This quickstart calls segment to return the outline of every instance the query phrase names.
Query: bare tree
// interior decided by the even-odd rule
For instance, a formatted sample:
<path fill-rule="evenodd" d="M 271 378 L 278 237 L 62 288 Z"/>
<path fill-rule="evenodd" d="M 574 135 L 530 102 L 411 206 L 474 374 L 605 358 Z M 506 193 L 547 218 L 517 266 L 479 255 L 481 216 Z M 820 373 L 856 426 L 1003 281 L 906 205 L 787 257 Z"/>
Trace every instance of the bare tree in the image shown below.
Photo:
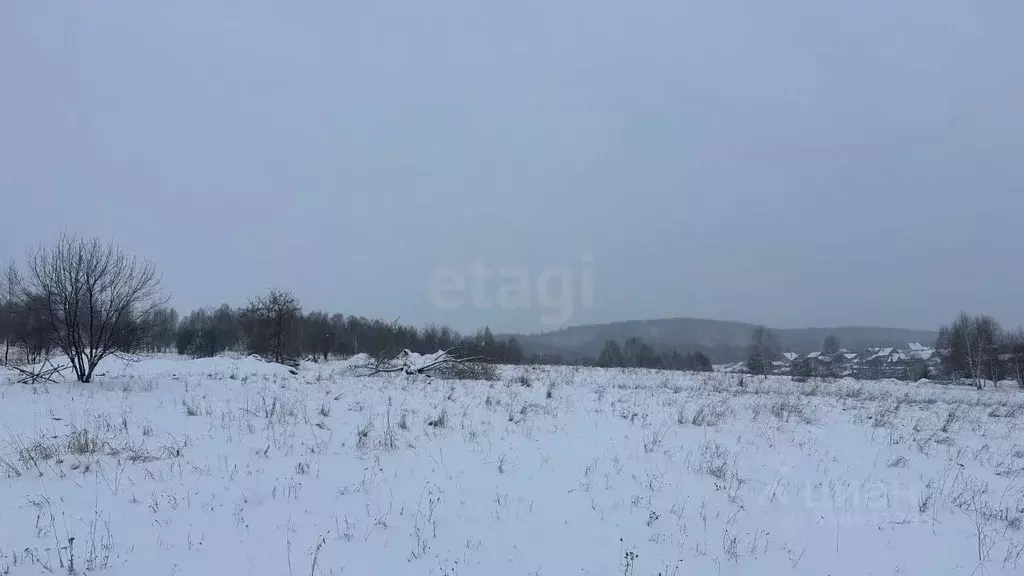
<path fill-rule="evenodd" d="M 822 355 L 832 356 L 838 353 L 840 349 L 840 342 L 837 336 L 833 334 L 829 334 L 825 339 L 823 343 L 822 350 Z"/>
<path fill-rule="evenodd" d="M 779 357 L 781 346 L 778 339 L 772 331 L 763 326 L 756 326 L 752 334 L 748 354 L 747 367 L 751 373 L 765 375 L 771 370 L 772 362 Z"/>
<path fill-rule="evenodd" d="M 278 290 L 271 290 L 268 295 L 251 301 L 242 314 L 249 346 L 253 351 L 266 355 L 278 363 L 282 363 L 291 356 L 297 354 L 301 345 L 300 323 L 302 310 L 297 299 L 290 293 Z"/>
<path fill-rule="evenodd" d="M 1006 368 L 1000 357 L 1000 351 L 1003 335 L 1001 327 L 992 317 L 984 315 L 974 317 L 962 312 L 952 324 L 940 328 L 936 346 L 942 353 L 942 363 L 946 372 L 956 378 L 971 378 L 978 389 L 982 388 L 986 379 L 996 382 L 1004 377 Z"/>
<path fill-rule="evenodd" d="M 51 343 L 67 356 L 79 382 L 90 382 L 97 364 L 110 354 L 136 348 L 144 336 L 144 321 L 157 308 L 165 303 L 159 277 L 152 263 L 139 261 L 123 253 L 113 244 L 104 245 L 96 238 L 85 240 L 63 234 L 51 248 L 37 250 L 29 255 L 26 278 L 27 299 L 39 308 L 49 325 Z"/>
<path fill-rule="evenodd" d="M 419 333 L 420 339 L 418 351 L 422 353 L 429 353 L 452 348 L 463 339 L 457 332 L 448 326 L 444 325 L 430 324 L 423 328 Z"/>

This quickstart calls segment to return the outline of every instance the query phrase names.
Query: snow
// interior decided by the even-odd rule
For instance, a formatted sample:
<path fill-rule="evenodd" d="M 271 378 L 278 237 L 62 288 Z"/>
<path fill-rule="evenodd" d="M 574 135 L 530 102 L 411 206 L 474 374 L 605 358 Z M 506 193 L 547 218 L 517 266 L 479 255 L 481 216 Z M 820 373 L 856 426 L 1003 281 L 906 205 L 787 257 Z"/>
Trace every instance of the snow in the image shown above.
<path fill-rule="evenodd" d="M 894 348 L 889 347 L 887 348 L 882 348 L 877 351 L 877 353 L 872 356 L 868 359 L 883 358 L 887 357 L 893 354 Z"/>
<path fill-rule="evenodd" d="M 0 385 L 0 574 L 66 573 L 73 552 L 75 573 L 100 575 L 285 574 L 547 575 L 822 574 L 1019 574 L 1024 568 L 1024 395 L 1009 386 L 979 390 L 928 383 L 823 381 L 727 374 L 545 367 L 505 367 L 501 382 L 434 380 L 402 374 L 365 378 L 352 375 L 365 358 L 287 368 L 249 358 L 160 358 L 105 362 L 92 384 Z"/>
<path fill-rule="evenodd" d="M 449 356 L 447 352 L 441 351 L 425 355 L 410 351 L 406 349 L 401 352 L 396 358 L 389 363 L 389 366 L 394 366 L 399 367 L 407 374 L 420 373 L 425 368 L 437 365 Z"/>
<path fill-rule="evenodd" d="M 796 359 L 799 355 L 797 353 L 791 352 L 785 352 L 787 353 L 783 353 L 783 355 L 787 360 L 792 361 Z"/>
<path fill-rule="evenodd" d="M 910 350 L 904 355 L 908 358 L 915 359 L 929 360 L 935 355 L 936 351 L 932 348 L 920 346 L 918 348 L 911 345 Z"/>

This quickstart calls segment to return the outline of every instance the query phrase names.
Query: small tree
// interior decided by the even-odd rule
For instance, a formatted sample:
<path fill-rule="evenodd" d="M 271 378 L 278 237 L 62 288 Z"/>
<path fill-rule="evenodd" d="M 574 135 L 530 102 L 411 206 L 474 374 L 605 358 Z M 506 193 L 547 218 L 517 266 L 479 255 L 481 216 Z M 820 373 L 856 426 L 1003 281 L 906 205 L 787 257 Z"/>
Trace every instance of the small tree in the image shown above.
<path fill-rule="evenodd" d="M 138 261 L 122 252 L 113 244 L 104 245 L 97 239 L 85 240 L 63 234 L 51 249 L 40 249 L 29 255 L 26 283 L 26 300 L 39 310 L 48 322 L 52 344 L 68 357 L 78 380 L 83 383 L 90 382 L 96 366 L 111 353 L 138 348 L 145 334 L 145 321 L 155 309 L 164 304 L 160 279 L 151 263 Z"/>
<path fill-rule="evenodd" d="M 420 331 L 420 353 L 433 353 L 441 350 L 445 350 L 453 347 L 462 340 L 462 337 L 453 329 L 445 325 L 429 324 Z"/>
<path fill-rule="evenodd" d="M 292 355 L 297 355 L 301 343 L 298 332 L 301 309 L 297 299 L 289 293 L 278 290 L 272 290 L 265 296 L 252 300 L 243 312 L 242 316 L 249 347 L 255 352 L 266 355 L 278 363 L 283 362 Z"/>
<path fill-rule="evenodd" d="M 763 326 L 756 326 L 751 336 L 751 342 L 748 349 L 748 355 L 747 366 L 749 371 L 754 374 L 767 375 L 771 369 L 773 361 L 779 357 L 781 346 L 778 339 L 772 331 Z"/>
<path fill-rule="evenodd" d="M 823 343 L 822 350 L 822 355 L 832 356 L 838 353 L 840 349 L 840 341 L 834 334 L 830 334 L 825 339 Z"/>

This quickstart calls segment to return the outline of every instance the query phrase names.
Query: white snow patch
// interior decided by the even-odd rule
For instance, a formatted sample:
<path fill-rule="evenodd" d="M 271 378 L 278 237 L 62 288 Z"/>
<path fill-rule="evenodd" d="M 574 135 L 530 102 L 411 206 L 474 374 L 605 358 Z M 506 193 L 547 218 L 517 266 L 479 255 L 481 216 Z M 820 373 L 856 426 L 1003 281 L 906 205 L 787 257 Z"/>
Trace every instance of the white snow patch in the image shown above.
<path fill-rule="evenodd" d="M 1024 567 L 1024 446 L 1024 397 L 1015 387 L 978 390 L 928 383 L 796 380 L 731 374 L 508 366 L 500 383 L 453 382 L 415 377 L 357 378 L 346 374 L 365 359 L 301 365 L 296 374 L 283 367 L 248 358 L 181 359 L 157 358 L 122 364 L 108 361 L 93 384 L 0 385 L 0 574 L 67 573 L 73 551 L 75 573 L 95 575 L 179 574 L 312 575 L 411 574 L 444 576 L 762 574 L 1019 574 Z"/>

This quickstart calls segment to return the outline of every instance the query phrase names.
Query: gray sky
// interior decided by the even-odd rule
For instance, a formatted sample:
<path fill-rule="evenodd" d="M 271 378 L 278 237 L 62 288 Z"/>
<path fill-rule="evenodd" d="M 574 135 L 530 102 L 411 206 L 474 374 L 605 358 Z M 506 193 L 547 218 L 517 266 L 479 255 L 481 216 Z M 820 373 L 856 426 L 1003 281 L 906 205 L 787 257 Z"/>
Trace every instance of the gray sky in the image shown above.
<path fill-rule="evenodd" d="M 465 330 L 487 322 L 498 330 L 544 330 L 545 303 L 574 301 L 568 323 L 692 315 L 766 323 L 777 326 L 868 325 L 933 328 L 961 310 L 992 313 L 1007 326 L 1024 322 L 1020 249 L 1024 208 L 1024 5 L 1019 0 L 788 2 L 541 0 L 145 2 L 64 3 L 8 0 L 0 4 L 0 259 L 14 258 L 65 229 L 117 240 L 125 249 L 157 262 L 179 310 L 225 302 L 237 305 L 272 286 L 291 290 L 310 308 L 422 322 L 441 321 Z M 430 291 L 432 274 L 449 266 L 468 273 L 475 259 L 488 268 L 521 267 L 532 297 L 528 309 L 491 308 L 510 278 L 493 278 L 481 285 L 475 306 L 472 287 L 444 297 L 460 309 L 440 307 Z M 546 301 L 537 298 L 537 280 L 561 267 L 570 271 L 574 285 Z M 592 275 L 593 305 L 583 306 L 585 275 Z"/>

